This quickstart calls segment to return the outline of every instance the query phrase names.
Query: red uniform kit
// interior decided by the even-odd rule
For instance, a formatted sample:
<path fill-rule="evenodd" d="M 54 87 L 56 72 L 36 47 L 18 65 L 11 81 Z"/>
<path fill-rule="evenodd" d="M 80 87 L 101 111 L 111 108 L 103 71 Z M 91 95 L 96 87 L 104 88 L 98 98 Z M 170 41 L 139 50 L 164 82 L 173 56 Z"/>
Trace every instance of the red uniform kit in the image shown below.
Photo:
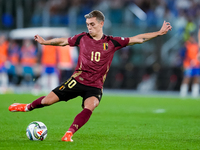
<path fill-rule="evenodd" d="M 103 88 L 103 84 L 106 78 L 106 76 L 109 70 L 113 57 L 115 51 L 123 47 L 127 46 L 129 42 L 129 38 L 117 37 L 115 37 L 103 35 L 102 39 L 101 39 L 97 41 L 92 38 L 88 33 L 83 32 L 83 33 L 74 36 L 69 38 L 68 42 L 70 46 L 77 46 L 80 48 L 78 62 L 75 71 L 72 76 L 76 80 L 80 83 L 85 85 L 102 89 Z"/>

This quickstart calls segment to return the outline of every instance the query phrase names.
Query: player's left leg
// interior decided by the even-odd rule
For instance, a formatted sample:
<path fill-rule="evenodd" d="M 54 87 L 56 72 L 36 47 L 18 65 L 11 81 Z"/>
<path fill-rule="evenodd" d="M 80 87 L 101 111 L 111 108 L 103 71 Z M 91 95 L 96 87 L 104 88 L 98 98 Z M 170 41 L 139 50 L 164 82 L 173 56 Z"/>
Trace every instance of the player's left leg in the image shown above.
<path fill-rule="evenodd" d="M 94 110 L 99 104 L 99 100 L 94 96 L 87 98 L 84 102 L 84 107 L 82 111 L 76 116 L 72 124 L 68 130 L 62 138 L 62 141 L 67 141 L 72 142 L 73 140 L 71 138 L 75 132 L 83 126 L 89 119 L 91 115 Z"/>

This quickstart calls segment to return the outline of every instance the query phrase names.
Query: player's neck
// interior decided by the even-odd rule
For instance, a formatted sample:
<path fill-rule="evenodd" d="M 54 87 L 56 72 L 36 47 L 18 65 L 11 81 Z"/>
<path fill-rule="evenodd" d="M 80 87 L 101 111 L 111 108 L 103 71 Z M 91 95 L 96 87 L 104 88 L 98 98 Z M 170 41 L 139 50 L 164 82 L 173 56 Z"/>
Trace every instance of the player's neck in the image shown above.
<path fill-rule="evenodd" d="M 95 40 L 99 40 L 102 39 L 103 35 L 103 32 L 97 35 L 91 37 Z"/>

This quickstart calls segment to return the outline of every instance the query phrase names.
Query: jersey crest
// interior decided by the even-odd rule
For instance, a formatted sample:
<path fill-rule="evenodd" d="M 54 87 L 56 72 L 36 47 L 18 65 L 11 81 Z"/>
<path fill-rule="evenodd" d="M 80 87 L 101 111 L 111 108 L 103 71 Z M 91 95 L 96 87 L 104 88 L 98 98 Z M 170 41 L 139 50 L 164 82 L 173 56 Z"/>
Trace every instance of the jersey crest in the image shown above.
<path fill-rule="evenodd" d="M 103 50 L 107 50 L 108 48 L 108 43 L 103 43 Z"/>

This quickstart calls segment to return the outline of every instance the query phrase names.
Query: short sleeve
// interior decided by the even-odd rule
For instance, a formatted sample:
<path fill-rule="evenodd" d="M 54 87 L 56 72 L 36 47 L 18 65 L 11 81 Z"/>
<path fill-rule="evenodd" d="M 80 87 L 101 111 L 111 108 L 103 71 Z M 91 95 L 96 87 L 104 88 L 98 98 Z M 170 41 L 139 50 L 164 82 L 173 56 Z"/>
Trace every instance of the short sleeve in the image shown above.
<path fill-rule="evenodd" d="M 84 32 L 79 34 L 73 36 L 73 37 L 68 38 L 68 42 L 70 46 L 79 46 L 81 38 L 87 33 Z"/>
<path fill-rule="evenodd" d="M 129 38 L 127 37 L 114 37 L 111 39 L 114 45 L 115 45 L 115 49 L 118 50 L 119 49 L 127 46 L 129 42 Z"/>

